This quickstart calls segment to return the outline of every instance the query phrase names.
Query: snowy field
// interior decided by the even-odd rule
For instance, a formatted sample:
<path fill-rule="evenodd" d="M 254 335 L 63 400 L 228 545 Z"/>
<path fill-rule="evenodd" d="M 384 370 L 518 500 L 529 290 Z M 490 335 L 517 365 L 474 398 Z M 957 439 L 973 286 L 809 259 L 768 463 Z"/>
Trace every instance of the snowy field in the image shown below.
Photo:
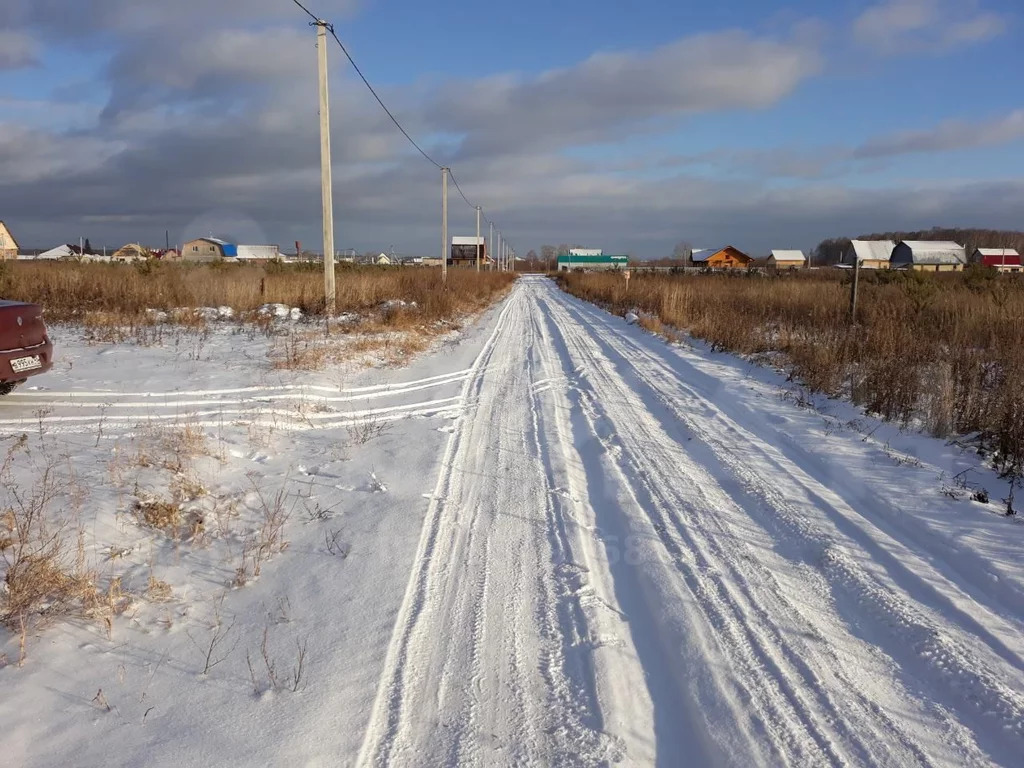
<path fill-rule="evenodd" d="M 96 566 L 113 610 L 108 621 L 62 620 L 30 636 L 21 668 L 17 633 L 0 634 L 0 764 L 16 766 L 404 766 L 1021 765 L 1024 745 L 1024 526 L 1000 514 L 1007 488 L 970 453 L 865 417 L 846 403 L 806 398 L 777 374 L 696 346 L 674 345 L 561 292 L 547 279 L 526 277 L 503 302 L 402 369 L 339 364 L 311 373 L 268 366 L 268 339 L 223 331 L 153 347 L 90 345 L 72 331 L 57 332 L 58 366 L 0 403 L 0 449 L 21 500 L 46 495 L 85 531 L 81 554 Z M 956 476 L 990 492 L 990 503 L 975 502 Z M 171 526 L 157 512 L 177 514 Z"/>

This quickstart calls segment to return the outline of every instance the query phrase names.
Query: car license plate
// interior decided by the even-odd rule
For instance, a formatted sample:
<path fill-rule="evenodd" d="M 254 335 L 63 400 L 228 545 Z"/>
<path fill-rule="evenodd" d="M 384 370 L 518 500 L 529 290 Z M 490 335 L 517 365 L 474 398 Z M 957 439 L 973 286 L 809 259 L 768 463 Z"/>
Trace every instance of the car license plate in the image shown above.
<path fill-rule="evenodd" d="M 40 356 L 36 355 L 26 357 L 11 359 L 11 368 L 16 373 L 20 373 L 42 368 L 42 362 Z"/>

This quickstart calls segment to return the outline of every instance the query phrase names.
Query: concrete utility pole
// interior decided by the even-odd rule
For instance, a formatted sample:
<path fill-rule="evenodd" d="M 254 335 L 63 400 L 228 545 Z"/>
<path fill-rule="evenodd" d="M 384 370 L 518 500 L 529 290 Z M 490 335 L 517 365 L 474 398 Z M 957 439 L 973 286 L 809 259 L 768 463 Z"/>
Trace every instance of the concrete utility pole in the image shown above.
<path fill-rule="evenodd" d="M 855 253 L 855 261 L 853 278 L 851 288 L 850 315 L 851 323 L 856 323 L 856 312 L 858 296 L 860 260 Z"/>
<path fill-rule="evenodd" d="M 481 267 L 481 235 L 480 231 L 481 223 L 481 207 L 476 205 L 476 240 L 475 244 L 476 250 L 476 271 L 480 273 Z"/>
<path fill-rule="evenodd" d="M 494 252 L 494 225 L 491 221 L 489 226 L 490 232 L 490 241 L 489 252 L 491 260 L 491 264 L 490 269 L 493 269 L 493 264 L 495 255 Z"/>
<path fill-rule="evenodd" d="M 328 317 L 334 316 L 336 309 L 336 294 L 334 260 L 334 235 L 331 155 L 327 49 L 327 40 L 326 36 L 328 23 L 319 19 L 315 25 L 317 29 L 320 117 L 323 224 L 323 253 L 325 288 L 325 312 Z"/>
<path fill-rule="evenodd" d="M 448 243 L 448 186 L 449 168 L 443 166 L 442 171 L 442 250 L 441 254 L 442 262 L 442 281 L 445 285 L 447 281 L 447 267 L 449 246 Z"/>

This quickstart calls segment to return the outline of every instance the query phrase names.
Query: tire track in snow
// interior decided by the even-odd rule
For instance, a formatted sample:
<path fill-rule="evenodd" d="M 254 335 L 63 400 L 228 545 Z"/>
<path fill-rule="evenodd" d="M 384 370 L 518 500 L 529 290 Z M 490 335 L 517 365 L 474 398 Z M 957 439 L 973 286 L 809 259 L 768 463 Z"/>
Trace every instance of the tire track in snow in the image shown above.
<path fill-rule="evenodd" d="M 837 524 L 852 523 L 846 532 L 852 539 L 865 530 L 882 544 L 874 556 L 910 591 L 918 591 L 920 601 L 948 616 L 955 616 L 966 632 L 982 637 L 997 654 L 1024 672 L 1024 595 L 1001 583 L 961 569 L 955 560 L 950 560 L 948 544 L 930 535 L 910 518 L 910 526 L 899 509 L 872 487 L 858 484 L 855 499 L 843 477 L 831 473 L 825 481 L 812 473 L 821 458 L 799 445 L 794 457 L 741 425 L 742 414 L 734 418 L 726 411 L 747 409 L 746 404 L 715 403 L 706 391 L 687 380 L 670 362 L 646 345 L 614 326 L 594 307 L 574 302 L 573 307 L 580 316 L 606 323 L 604 339 L 610 341 L 636 373 L 684 423 L 710 437 L 715 439 L 714 450 L 723 452 L 736 463 L 736 471 L 755 479 L 758 475 L 784 476 L 793 479 L 789 486 L 801 488 L 816 505 L 832 511 Z M 993 633 L 976 619 L 979 606 L 985 609 L 985 623 L 998 629 Z M 707 377 L 679 358 L 670 358 L 681 363 L 699 379 Z M 701 403 L 700 411 L 680 409 L 680 402 Z M 782 430 L 772 429 L 782 443 L 787 444 L 791 441 Z M 931 585 L 940 584 L 946 592 L 941 593 Z M 636 365 L 635 357 L 643 359 L 643 365 Z M 651 376 L 651 367 L 661 375 Z M 876 507 L 886 511 L 879 516 Z M 1017 621 L 1008 624 L 1007 616 Z"/>
<path fill-rule="evenodd" d="M 340 410 L 336 406 L 345 403 L 369 403 L 383 399 L 401 399 L 416 392 L 464 382 L 468 372 L 459 372 L 396 384 L 347 389 L 296 385 L 279 387 L 163 393 L 30 393 L 11 395 L 0 402 L 0 431 L 38 429 L 53 432 L 100 432 L 114 438 L 126 430 L 165 425 L 215 428 L 227 425 L 263 425 L 291 431 L 332 428 L 357 424 L 362 421 L 391 421 L 402 418 L 431 416 L 457 410 L 464 404 L 461 397 L 439 398 L 384 407 Z M 15 417 L 5 417 L 10 412 L 22 414 Z M 34 410 L 26 411 L 26 406 L 35 406 Z"/>
<path fill-rule="evenodd" d="M 549 497 L 530 408 L 522 408 L 532 385 L 528 343 L 532 328 L 524 295 L 518 290 L 508 299 L 492 335 L 473 368 L 463 393 L 468 406 L 450 439 L 427 517 L 405 600 L 399 612 L 373 712 L 358 760 L 358 765 L 596 765 L 608 752 L 608 737 L 588 727 L 573 708 L 580 686 L 568 674 L 564 660 L 554 562 L 544 507 Z"/>
<path fill-rule="evenodd" d="M 848 758 L 837 753 L 833 738 L 821 728 L 829 719 L 816 712 L 789 671 L 781 668 L 778 650 L 765 639 L 762 628 L 751 621 L 751 584 L 709 539 L 699 535 L 701 525 L 681 525 L 678 512 L 683 511 L 691 523 L 713 512 L 721 500 L 707 499 L 705 489 L 714 483 L 709 477 L 679 475 L 687 460 L 675 441 L 656 426 L 645 405 L 593 350 L 589 333 L 560 309 L 555 293 L 550 301 L 542 301 L 553 331 L 561 337 L 566 356 L 585 367 L 579 382 L 581 393 L 589 392 L 588 418 L 593 429 L 622 448 L 620 480 L 629 488 L 639 509 L 649 516 L 651 525 L 670 555 L 669 561 L 680 574 L 688 602 L 697 607 L 702 621 L 710 630 L 729 675 L 712 682 L 717 687 L 732 686 L 736 697 L 751 709 L 746 714 L 734 706 L 715 705 L 716 710 L 732 713 L 731 740 L 745 739 L 747 759 L 766 765 L 801 763 L 842 763 Z M 697 497 L 695 501 L 672 488 L 680 485 Z M 685 643 L 685 624 L 676 629 L 684 631 L 677 642 Z M 667 622 L 653 630 L 671 631 Z M 677 669 L 678 678 L 685 679 L 686 671 Z M 766 754 L 762 745 L 772 745 Z M 721 691 L 708 691 L 714 697 Z M 662 474 L 670 467 L 671 475 Z"/>
<path fill-rule="evenodd" d="M 959 582 L 947 583 L 945 573 L 889 537 L 889 527 L 869 532 L 894 547 L 900 560 L 887 563 L 887 551 L 874 547 L 866 549 L 860 527 L 850 529 L 848 521 L 871 525 L 871 516 L 847 504 L 837 493 L 779 455 L 778 451 L 731 419 L 633 339 L 599 315 L 592 320 L 602 326 L 602 343 L 613 344 L 642 386 L 659 395 L 663 404 L 707 446 L 716 464 L 727 467 L 735 480 L 733 494 L 747 499 L 746 507 L 766 512 L 766 522 L 791 558 L 804 561 L 827 585 L 854 627 L 894 661 L 894 674 L 903 677 L 905 689 L 915 692 L 940 727 L 955 735 L 968 753 L 960 759 L 984 763 L 979 747 L 1002 761 L 1024 752 L 1024 681 L 1018 656 L 995 637 L 1015 637 L 1009 627 L 993 635 L 986 626 L 1000 627 L 1001 619 L 963 595 L 961 605 L 974 605 L 970 616 L 945 594 L 961 595 Z M 829 532 L 808 524 L 805 510 L 809 504 L 837 526 Z M 708 415 L 680 406 L 682 402 L 701 402 Z M 761 455 L 771 464 L 771 471 L 753 471 Z M 807 495 L 801 508 L 793 496 L 794 489 L 804 489 Z M 859 699 L 868 711 L 875 702 L 863 693 Z M 901 579 L 906 560 L 916 565 Z M 910 593 L 909 575 L 921 586 Z M 578 318 L 584 309 L 572 299 Z"/>

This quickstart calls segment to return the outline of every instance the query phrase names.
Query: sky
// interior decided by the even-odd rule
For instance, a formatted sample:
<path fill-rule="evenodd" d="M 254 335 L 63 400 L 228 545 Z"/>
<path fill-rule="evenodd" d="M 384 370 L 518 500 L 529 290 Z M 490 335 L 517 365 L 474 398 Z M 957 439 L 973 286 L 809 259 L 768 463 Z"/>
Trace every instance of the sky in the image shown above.
<path fill-rule="evenodd" d="M 679 241 L 698 247 L 734 245 L 759 256 L 774 248 L 811 248 L 822 238 L 949 225 L 1024 229 L 1024 96 L 1019 43 L 1024 17 L 1020 0 L 719 0 L 715 3 L 680 0 L 520 0 L 514 4 L 407 0 L 309 0 L 306 7 L 328 21 L 400 122 L 436 162 L 450 166 L 471 205 L 479 205 L 521 255 L 544 244 L 570 243 L 643 258 L 669 257 Z M 46 248 L 85 237 L 113 248 L 133 240 L 156 246 L 212 234 L 244 242 L 322 248 L 315 32 L 293 0 L 178 0 L 166 3 L 109 0 L 0 0 L 0 215 L 24 248 Z M 441 251 L 441 174 L 394 127 L 332 41 L 329 46 L 336 247 L 427 255 Z M 475 210 L 451 187 L 449 233 L 475 234 Z"/>

